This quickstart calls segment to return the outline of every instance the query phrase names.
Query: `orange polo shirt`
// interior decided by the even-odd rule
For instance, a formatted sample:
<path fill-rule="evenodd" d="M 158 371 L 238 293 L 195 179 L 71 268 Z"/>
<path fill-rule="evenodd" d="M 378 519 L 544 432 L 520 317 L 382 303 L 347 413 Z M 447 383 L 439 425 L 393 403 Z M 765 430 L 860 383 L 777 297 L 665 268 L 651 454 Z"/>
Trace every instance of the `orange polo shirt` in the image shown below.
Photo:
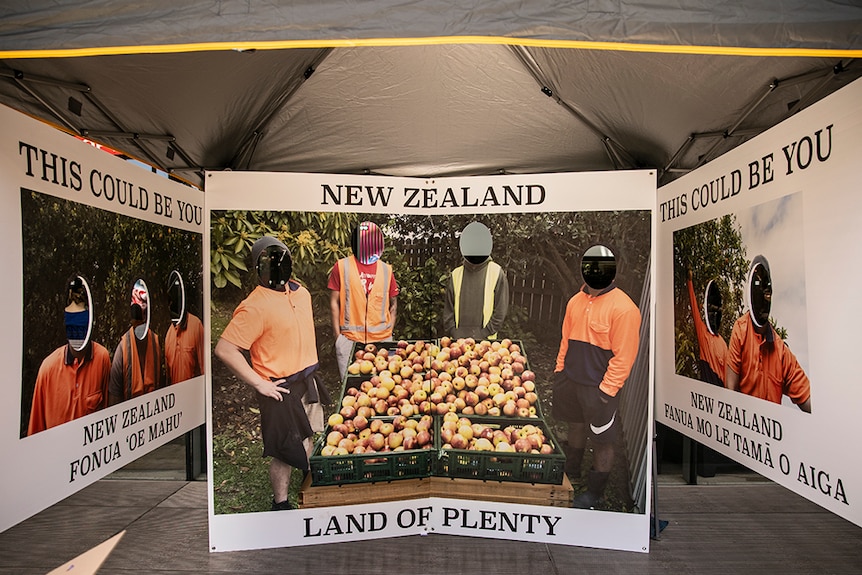
<path fill-rule="evenodd" d="M 554 372 L 565 370 L 568 377 L 579 384 L 598 386 L 607 395 L 616 396 L 628 377 L 638 352 L 641 317 L 638 307 L 620 288 L 612 287 L 596 296 L 590 296 L 585 287 L 569 300 L 562 327 L 562 337 Z"/>
<path fill-rule="evenodd" d="M 733 328 L 729 345 L 727 366 L 740 376 L 739 390 L 743 393 L 779 404 L 783 395 L 788 395 L 795 404 L 803 403 L 810 398 L 810 385 L 809 380 L 794 355 L 784 341 L 780 339 L 770 325 L 766 337 L 760 335 L 755 329 L 749 314 L 745 314 L 736 321 Z"/>
<path fill-rule="evenodd" d="M 291 279 L 284 293 L 258 285 L 245 300 L 239 304 L 221 337 L 242 349 L 249 351 L 252 367 L 263 378 L 280 378 L 290 376 L 318 363 L 311 297 L 307 289 Z"/>
<path fill-rule="evenodd" d="M 204 369 L 204 340 L 203 325 L 199 318 L 191 314 L 187 314 L 183 325 L 171 324 L 165 337 L 164 348 L 165 358 L 169 383 L 174 384 L 193 378 L 202 374 Z"/>
<path fill-rule="evenodd" d="M 700 359 L 706 362 L 713 374 L 702 374 L 708 382 L 712 376 L 717 377 L 722 386 L 726 377 L 726 361 L 728 349 L 727 345 L 721 336 L 710 332 L 701 316 L 701 311 L 696 299 L 692 282 L 687 280 L 693 319 L 698 342 Z"/>
<path fill-rule="evenodd" d="M 107 390 L 111 366 L 110 354 L 105 347 L 93 341 L 87 356 L 79 360 L 66 351 L 68 346 L 61 346 L 42 361 L 36 380 L 28 430 L 28 436 L 97 411 L 107 405 Z"/>

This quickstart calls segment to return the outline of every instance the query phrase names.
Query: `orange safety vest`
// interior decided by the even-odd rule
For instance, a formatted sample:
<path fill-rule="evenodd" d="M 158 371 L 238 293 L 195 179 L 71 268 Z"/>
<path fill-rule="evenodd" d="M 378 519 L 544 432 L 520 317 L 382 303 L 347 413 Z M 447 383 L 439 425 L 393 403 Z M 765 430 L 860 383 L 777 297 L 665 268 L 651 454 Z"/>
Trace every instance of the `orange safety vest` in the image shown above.
<path fill-rule="evenodd" d="M 360 278 L 358 267 L 353 256 L 338 261 L 341 280 L 341 288 L 339 293 L 340 309 L 340 332 L 350 340 L 360 342 L 373 342 L 384 341 L 391 338 L 393 327 L 388 300 L 392 277 L 392 270 L 390 265 L 378 260 L 376 266 L 375 280 L 370 292 L 366 294 Z"/>
<path fill-rule="evenodd" d="M 147 348 L 143 376 L 141 370 L 141 359 L 138 355 L 133 328 L 123 335 L 120 346 L 123 363 L 123 393 L 126 400 L 152 391 L 161 387 L 160 369 L 161 353 L 158 339 L 151 329 L 147 331 Z"/>

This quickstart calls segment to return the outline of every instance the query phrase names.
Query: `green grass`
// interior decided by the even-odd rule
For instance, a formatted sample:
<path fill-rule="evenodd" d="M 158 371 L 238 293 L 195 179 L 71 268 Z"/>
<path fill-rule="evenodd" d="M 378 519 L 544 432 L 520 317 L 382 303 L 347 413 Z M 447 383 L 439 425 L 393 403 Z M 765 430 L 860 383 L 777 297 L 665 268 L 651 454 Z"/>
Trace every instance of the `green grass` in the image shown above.
<path fill-rule="evenodd" d="M 227 514 L 269 511 L 272 500 L 272 492 L 269 479 L 269 458 L 262 457 L 262 444 L 258 441 L 239 441 L 234 437 L 213 437 L 213 458 L 214 508 L 216 514 Z M 289 500 L 297 507 L 303 473 L 294 469 L 291 478 L 291 484 L 289 492 Z"/>

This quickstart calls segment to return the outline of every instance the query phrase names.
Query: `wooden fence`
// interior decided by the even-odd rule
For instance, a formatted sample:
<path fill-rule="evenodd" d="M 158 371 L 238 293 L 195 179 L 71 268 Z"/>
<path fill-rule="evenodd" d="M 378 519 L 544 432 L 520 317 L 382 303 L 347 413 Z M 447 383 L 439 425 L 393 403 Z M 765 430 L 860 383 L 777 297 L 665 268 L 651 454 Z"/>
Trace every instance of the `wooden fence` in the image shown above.
<path fill-rule="evenodd" d="M 510 287 L 510 303 L 524 309 L 531 322 L 544 323 L 555 326 L 561 326 L 568 299 L 572 294 L 563 298 L 551 278 L 539 270 L 529 275 L 517 276 L 507 270 L 507 275 Z M 438 242 L 416 241 L 399 246 L 399 251 L 404 255 L 409 266 L 413 267 L 422 266 L 429 257 L 433 257 L 438 261 L 445 261 L 451 259 L 449 251 L 443 244 Z"/>

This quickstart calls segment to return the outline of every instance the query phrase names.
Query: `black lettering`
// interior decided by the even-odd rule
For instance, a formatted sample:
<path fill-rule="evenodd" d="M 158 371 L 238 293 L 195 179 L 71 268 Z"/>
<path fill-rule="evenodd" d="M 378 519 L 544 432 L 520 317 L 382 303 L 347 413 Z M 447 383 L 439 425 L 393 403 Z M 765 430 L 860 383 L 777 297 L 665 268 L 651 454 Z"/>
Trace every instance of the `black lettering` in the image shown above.
<path fill-rule="evenodd" d="M 404 188 L 405 195 L 409 193 L 409 197 L 404 201 L 404 207 L 411 208 L 419 208 L 420 206 L 419 200 L 416 198 L 419 192 L 419 188 Z"/>
<path fill-rule="evenodd" d="M 332 200 L 335 205 L 341 205 L 341 186 L 337 185 L 336 187 L 338 191 L 337 195 L 328 184 L 322 184 L 323 192 L 323 205 L 328 205 L 328 198 Z"/>

